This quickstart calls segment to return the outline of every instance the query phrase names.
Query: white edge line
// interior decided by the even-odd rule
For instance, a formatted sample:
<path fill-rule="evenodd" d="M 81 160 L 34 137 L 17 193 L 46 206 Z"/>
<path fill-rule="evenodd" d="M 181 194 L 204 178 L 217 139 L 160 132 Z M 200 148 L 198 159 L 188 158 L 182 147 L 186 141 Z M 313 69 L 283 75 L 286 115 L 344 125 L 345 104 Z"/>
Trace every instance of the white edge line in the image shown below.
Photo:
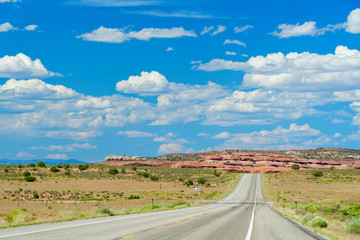
<path fill-rule="evenodd" d="M 257 185 L 256 185 L 254 197 L 255 197 L 254 207 L 252 211 L 252 216 L 251 218 L 249 227 L 245 240 L 250 240 L 251 238 L 253 226 L 254 219 L 254 215 L 256 207 L 256 195 Z"/>

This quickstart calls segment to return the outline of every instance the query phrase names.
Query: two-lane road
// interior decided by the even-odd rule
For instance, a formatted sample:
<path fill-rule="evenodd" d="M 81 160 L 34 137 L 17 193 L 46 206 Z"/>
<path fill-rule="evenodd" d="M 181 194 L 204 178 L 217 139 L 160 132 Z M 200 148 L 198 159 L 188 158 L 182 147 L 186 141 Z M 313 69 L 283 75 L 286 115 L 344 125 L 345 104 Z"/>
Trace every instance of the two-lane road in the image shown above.
<path fill-rule="evenodd" d="M 144 239 L 148 240 L 155 239 L 257 239 L 271 239 L 282 240 L 297 239 L 301 240 L 312 239 L 322 239 L 314 234 L 310 235 L 294 224 L 271 209 L 266 203 L 263 196 L 260 175 L 254 174 L 244 174 L 231 194 L 218 202 L 198 207 L 194 207 L 175 210 L 140 214 L 73 221 L 20 227 L 0 230 L 0 239 L 25 239 L 29 240 L 48 239 L 132 239 Z"/>

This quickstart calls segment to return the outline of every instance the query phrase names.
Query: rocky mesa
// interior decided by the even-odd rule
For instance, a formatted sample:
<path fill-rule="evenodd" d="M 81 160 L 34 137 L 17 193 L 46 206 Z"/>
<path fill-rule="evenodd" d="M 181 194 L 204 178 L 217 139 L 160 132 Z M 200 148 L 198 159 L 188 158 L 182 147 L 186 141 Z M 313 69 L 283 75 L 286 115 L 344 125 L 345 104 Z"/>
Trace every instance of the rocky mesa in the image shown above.
<path fill-rule="evenodd" d="M 305 150 L 277 151 L 257 151 L 235 150 L 215 151 L 203 153 L 198 153 L 184 154 L 180 153 L 163 155 L 157 158 L 145 158 L 134 156 L 120 156 L 112 155 L 106 158 L 104 164 L 108 165 L 129 166 L 144 166 L 182 168 L 209 168 L 225 170 L 233 172 L 263 173 L 270 172 L 291 171 L 293 163 L 299 165 L 300 169 L 328 169 L 332 167 L 339 169 L 360 169 L 360 150 L 339 149 L 327 148 L 321 148 L 323 149 Z"/>

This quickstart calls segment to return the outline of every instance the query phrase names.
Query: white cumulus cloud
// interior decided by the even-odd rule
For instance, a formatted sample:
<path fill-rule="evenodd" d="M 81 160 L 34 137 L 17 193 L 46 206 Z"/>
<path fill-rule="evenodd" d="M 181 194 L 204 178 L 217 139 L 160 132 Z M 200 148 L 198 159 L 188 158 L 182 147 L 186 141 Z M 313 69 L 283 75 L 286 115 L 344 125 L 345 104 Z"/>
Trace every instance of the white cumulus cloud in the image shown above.
<path fill-rule="evenodd" d="M 226 55 L 235 56 L 237 55 L 237 53 L 232 51 L 226 51 L 225 53 Z"/>
<path fill-rule="evenodd" d="M 116 90 L 121 92 L 128 93 L 140 93 L 148 94 L 162 92 L 167 88 L 169 83 L 168 82 L 165 76 L 155 71 L 151 71 L 153 72 L 141 72 L 141 76 L 130 76 L 127 80 L 123 80 L 117 83 L 116 86 Z"/>
<path fill-rule="evenodd" d="M 15 56 L 9 56 L 7 55 L 1 58 L 0 59 L 0 77 L 15 78 L 21 78 L 44 77 L 61 76 L 60 74 L 51 72 L 47 70 L 39 59 L 32 60 L 32 59 L 24 54 L 20 53 Z"/>
<path fill-rule="evenodd" d="M 254 27 L 251 25 L 245 25 L 247 26 L 240 27 L 236 27 L 234 28 L 234 32 L 237 33 L 243 32 L 249 29 L 251 29 Z"/>
<path fill-rule="evenodd" d="M 29 25 L 24 28 L 24 29 L 28 31 L 35 31 L 38 27 L 38 25 Z"/>
<path fill-rule="evenodd" d="M 170 143 L 168 144 L 162 144 L 160 145 L 158 150 L 159 154 L 178 153 L 180 153 L 184 152 L 185 148 L 183 145 L 175 143 Z"/>
<path fill-rule="evenodd" d="M 19 152 L 16 156 L 18 158 L 31 158 L 36 157 L 36 155 L 30 154 L 24 151 Z"/>
<path fill-rule="evenodd" d="M 129 138 L 139 138 L 148 137 L 152 137 L 155 135 L 151 133 L 144 132 L 132 130 L 130 131 L 120 131 L 116 134 L 119 135 L 124 135 L 128 137 Z"/>
<path fill-rule="evenodd" d="M 246 44 L 238 40 L 234 40 L 226 39 L 223 44 L 232 44 L 239 45 L 245 47 L 246 47 Z"/>
<path fill-rule="evenodd" d="M 357 49 L 352 50 L 344 46 L 338 46 L 335 50 L 335 54 L 327 54 L 323 55 L 319 54 L 306 52 L 300 53 L 292 52 L 285 55 L 280 52 L 261 56 L 251 57 L 247 62 L 241 62 L 219 59 L 214 59 L 207 63 L 194 64 L 192 69 L 210 71 L 226 70 L 243 71 L 246 73 L 243 80 L 242 86 L 246 87 L 255 88 L 262 87 L 272 89 L 277 89 L 297 91 L 312 91 L 335 90 L 351 90 L 358 86 L 358 80 L 360 76 L 360 53 Z"/>
<path fill-rule="evenodd" d="M 343 23 L 334 25 L 327 25 L 326 27 L 322 28 L 317 28 L 316 26 L 316 22 L 312 21 L 308 21 L 301 25 L 298 23 L 294 25 L 290 24 L 281 24 L 277 27 L 280 31 L 279 32 L 275 31 L 271 33 L 272 35 L 277 36 L 280 38 L 286 38 L 302 36 L 317 36 L 322 35 L 329 31 L 333 32 L 339 29 L 345 28 Z"/>
<path fill-rule="evenodd" d="M 345 25 L 346 26 L 345 30 L 346 32 L 355 33 L 360 33 L 360 8 L 358 8 L 353 10 L 352 10 L 347 18 L 347 21 Z"/>
<path fill-rule="evenodd" d="M 226 139 L 231 137 L 231 134 L 228 132 L 222 132 L 218 134 L 212 137 L 212 138 L 217 139 Z"/>
<path fill-rule="evenodd" d="M 77 38 L 82 38 L 83 40 L 90 41 L 102 42 L 113 43 L 121 43 L 129 40 L 133 38 L 140 40 L 149 40 L 152 38 L 177 38 L 186 36 L 191 37 L 195 37 L 197 36 L 194 31 L 190 30 L 190 31 L 186 30 L 182 27 L 164 28 L 145 28 L 139 31 L 128 31 L 128 27 L 122 28 L 107 28 L 102 26 L 96 29 L 89 33 L 87 33 L 77 36 Z"/>
<path fill-rule="evenodd" d="M 17 30 L 17 28 L 12 25 L 8 22 L 1 24 L 0 27 L 0 32 L 5 32 L 13 30 Z"/>
<path fill-rule="evenodd" d="M 288 127 L 290 128 L 286 128 L 279 126 L 272 130 L 267 130 L 257 131 L 250 133 L 238 133 L 232 134 L 232 137 L 224 142 L 224 144 L 215 148 L 219 149 L 283 149 L 281 150 L 290 149 L 297 149 L 312 148 L 322 146 L 328 144 L 332 140 L 318 130 L 311 128 L 308 124 L 300 125 L 293 123 Z"/>

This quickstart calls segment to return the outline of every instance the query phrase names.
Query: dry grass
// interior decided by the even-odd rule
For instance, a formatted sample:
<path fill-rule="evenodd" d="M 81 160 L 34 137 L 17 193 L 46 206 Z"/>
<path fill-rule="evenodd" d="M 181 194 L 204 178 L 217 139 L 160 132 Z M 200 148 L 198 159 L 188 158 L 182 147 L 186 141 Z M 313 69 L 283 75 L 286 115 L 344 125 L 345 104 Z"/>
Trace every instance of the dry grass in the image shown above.
<path fill-rule="evenodd" d="M 348 206 L 360 204 L 360 170 L 348 169 L 350 170 L 323 170 L 324 175 L 321 177 L 316 177 L 312 175 L 312 171 L 296 171 L 266 174 L 263 175 L 263 182 L 264 196 L 268 202 L 278 202 L 278 191 L 284 192 L 283 197 L 279 197 L 279 203 L 273 205 L 274 208 L 284 214 L 300 222 L 303 216 L 311 211 L 315 211 L 317 215 L 325 218 L 328 223 L 327 228 L 316 228 L 314 230 L 329 236 L 333 239 L 346 239 L 351 240 L 360 239 L 360 234 L 352 233 L 346 231 L 346 222 L 352 218 L 351 214 L 359 218 L 360 212 L 355 211 L 350 214 L 341 210 L 347 208 Z M 310 203 L 316 207 L 311 209 L 306 208 Z M 295 209 L 295 200 L 298 204 L 298 209 Z M 327 211 L 324 209 L 331 209 L 331 211 Z"/>
<path fill-rule="evenodd" d="M 0 227 L 46 222 L 103 216 L 105 214 L 99 214 L 97 210 L 105 207 L 109 209 L 115 214 L 127 214 L 137 212 L 152 211 L 152 198 L 157 210 L 162 210 L 197 205 L 201 204 L 200 198 L 218 199 L 229 193 L 234 187 L 241 175 L 225 172 L 219 177 L 214 176 L 213 171 L 206 169 L 188 169 L 140 168 L 133 172 L 130 168 L 126 168 L 126 174 L 119 174 L 115 176 L 109 175 L 107 167 L 96 165 L 85 171 L 80 171 L 74 167 L 71 168 L 71 177 L 65 176 L 62 168 L 59 173 L 52 173 L 47 169 L 39 169 L 33 172 L 31 168 L 18 169 L 14 166 L 5 174 L 0 167 Z M 31 216 L 31 220 L 18 221 L 10 224 L 2 223 L 6 215 L 14 209 L 27 209 L 26 213 Z M 201 196 L 197 195 L 193 186 L 187 187 L 178 179 L 183 177 L 184 181 L 191 179 L 196 185 L 196 178 L 203 176 L 207 179 L 206 186 L 200 184 Z M 29 169 L 38 180 L 29 183 L 24 181 L 22 173 Z M 152 181 L 148 178 L 141 177 L 136 173 L 146 171 L 159 177 L 159 181 Z M 130 195 L 139 196 L 140 199 L 129 199 Z M 34 199 L 34 191 L 38 194 L 39 198 Z"/>

